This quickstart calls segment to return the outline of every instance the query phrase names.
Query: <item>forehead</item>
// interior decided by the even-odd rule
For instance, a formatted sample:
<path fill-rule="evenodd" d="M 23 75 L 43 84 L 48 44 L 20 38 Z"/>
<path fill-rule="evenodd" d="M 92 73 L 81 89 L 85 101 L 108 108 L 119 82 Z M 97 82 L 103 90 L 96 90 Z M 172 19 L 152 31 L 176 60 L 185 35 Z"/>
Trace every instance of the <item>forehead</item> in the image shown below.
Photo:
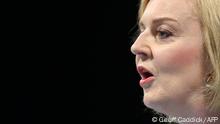
<path fill-rule="evenodd" d="M 181 22 L 182 21 L 188 19 L 197 19 L 195 12 L 195 0 L 150 0 L 140 21 L 145 21 L 155 17 L 170 17 L 177 20 Z"/>

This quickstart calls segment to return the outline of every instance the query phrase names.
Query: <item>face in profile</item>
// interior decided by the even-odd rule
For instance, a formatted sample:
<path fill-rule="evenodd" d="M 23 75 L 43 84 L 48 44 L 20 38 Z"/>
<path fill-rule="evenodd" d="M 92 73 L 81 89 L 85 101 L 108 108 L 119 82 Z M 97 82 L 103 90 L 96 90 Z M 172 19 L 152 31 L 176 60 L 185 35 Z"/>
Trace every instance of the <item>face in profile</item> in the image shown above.
<path fill-rule="evenodd" d="M 191 0 L 151 0 L 148 4 L 143 15 L 140 20 L 140 29 L 141 33 L 132 46 L 131 50 L 136 56 L 136 65 L 141 77 L 140 84 L 143 89 L 144 93 L 143 101 L 146 106 L 152 108 L 157 111 L 170 115 L 178 116 L 178 113 L 181 113 L 181 116 L 187 116 L 190 114 L 195 114 L 203 111 L 204 102 L 202 94 L 197 91 L 204 85 L 203 76 L 203 45 L 202 34 L 199 20 L 195 12 L 195 3 Z"/>

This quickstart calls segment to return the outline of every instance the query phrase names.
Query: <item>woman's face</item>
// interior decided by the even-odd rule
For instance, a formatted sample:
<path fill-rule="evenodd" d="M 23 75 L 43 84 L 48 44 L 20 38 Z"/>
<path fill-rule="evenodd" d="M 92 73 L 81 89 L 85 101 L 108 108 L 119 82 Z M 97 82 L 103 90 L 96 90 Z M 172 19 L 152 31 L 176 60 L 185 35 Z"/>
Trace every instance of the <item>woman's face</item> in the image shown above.
<path fill-rule="evenodd" d="M 202 35 L 199 21 L 195 13 L 195 4 L 190 0 L 151 0 L 147 6 L 145 11 L 140 21 L 140 27 L 141 33 L 130 49 L 136 56 L 136 64 L 139 72 L 142 77 L 141 84 L 144 91 L 144 104 L 149 107 L 157 111 L 170 115 L 174 115 L 177 113 L 188 114 L 190 110 L 198 112 L 203 104 L 203 96 L 196 91 L 203 86 L 203 76 L 202 59 L 203 46 Z M 149 77 L 144 72 L 148 70 L 154 75 Z"/>

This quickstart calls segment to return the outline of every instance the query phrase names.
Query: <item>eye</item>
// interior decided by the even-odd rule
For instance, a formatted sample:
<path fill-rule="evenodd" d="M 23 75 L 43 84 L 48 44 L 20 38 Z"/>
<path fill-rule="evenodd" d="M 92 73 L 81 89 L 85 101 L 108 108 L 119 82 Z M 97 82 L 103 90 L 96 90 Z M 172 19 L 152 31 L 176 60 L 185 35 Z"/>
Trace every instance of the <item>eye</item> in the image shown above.
<path fill-rule="evenodd" d="M 172 33 L 169 31 L 161 30 L 156 32 L 158 33 L 156 34 L 159 39 L 165 39 L 170 37 L 171 35 L 172 37 Z"/>

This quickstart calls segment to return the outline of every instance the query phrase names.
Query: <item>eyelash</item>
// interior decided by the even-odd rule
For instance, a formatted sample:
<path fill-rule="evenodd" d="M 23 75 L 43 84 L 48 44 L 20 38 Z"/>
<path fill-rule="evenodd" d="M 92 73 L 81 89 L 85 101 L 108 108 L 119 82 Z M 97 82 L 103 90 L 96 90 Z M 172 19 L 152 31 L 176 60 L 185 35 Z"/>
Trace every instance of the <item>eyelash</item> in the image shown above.
<path fill-rule="evenodd" d="M 167 30 L 163 30 L 165 29 L 156 31 L 156 37 L 160 39 L 166 39 L 172 36 L 173 35 L 172 32 L 171 32 Z"/>
<path fill-rule="evenodd" d="M 163 40 L 164 40 L 174 35 L 173 34 L 172 32 L 165 29 L 159 29 L 157 30 L 156 30 L 155 34 L 154 34 L 156 38 Z M 133 35 L 133 42 L 136 40 L 143 31 L 143 29 L 141 30 L 140 28 L 137 30 L 136 31 Z M 163 32 L 163 35 L 167 35 L 165 37 L 163 36 L 162 35 Z"/>

